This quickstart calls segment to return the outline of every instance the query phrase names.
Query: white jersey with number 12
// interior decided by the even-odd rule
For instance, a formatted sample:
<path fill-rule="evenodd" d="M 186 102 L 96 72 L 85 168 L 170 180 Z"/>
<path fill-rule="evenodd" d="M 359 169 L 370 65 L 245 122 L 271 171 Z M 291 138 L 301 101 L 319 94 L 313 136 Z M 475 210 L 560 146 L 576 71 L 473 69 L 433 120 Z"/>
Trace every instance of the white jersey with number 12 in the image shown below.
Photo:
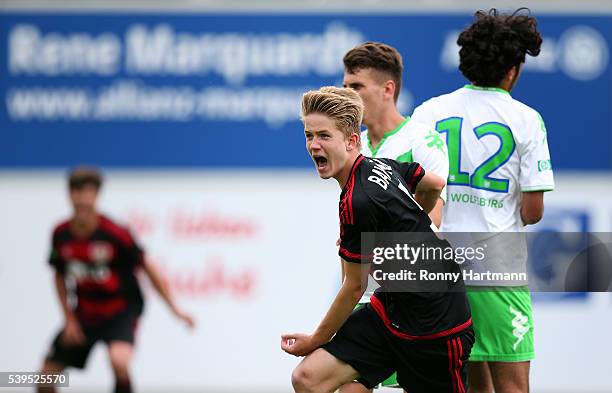
<path fill-rule="evenodd" d="M 550 191 L 555 188 L 545 125 L 538 112 L 513 98 L 504 90 L 496 88 L 482 88 L 468 85 L 451 93 L 430 99 L 415 109 L 412 119 L 435 129 L 445 137 L 448 149 L 449 161 L 448 193 L 443 215 L 442 230 L 449 232 L 511 232 L 522 231 L 523 226 L 520 214 L 522 192 L 537 191 Z"/>

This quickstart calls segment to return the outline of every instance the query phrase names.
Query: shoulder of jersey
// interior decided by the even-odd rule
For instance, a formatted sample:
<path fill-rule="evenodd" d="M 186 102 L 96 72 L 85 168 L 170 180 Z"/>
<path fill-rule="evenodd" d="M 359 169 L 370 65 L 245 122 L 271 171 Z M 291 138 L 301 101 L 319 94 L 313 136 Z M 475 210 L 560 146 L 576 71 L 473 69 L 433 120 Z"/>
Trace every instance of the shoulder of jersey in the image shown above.
<path fill-rule="evenodd" d="M 423 137 L 428 136 L 433 129 L 424 123 L 418 121 L 411 118 L 409 122 L 405 125 L 404 129 L 406 134 L 414 137 L 418 135 Z"/>
<path fill-rule="evenodd" d="M 128 228 L 118 224 L 106 216 L 100 214 L 100 220 L 99 225 L 100 229 L 104 230 L 112 235 L 124 244 L 129 246 L 133 244 L 133 239 Z"/>
<path fill-rule="evenodd" d="M 67 219 L 62 221 L 55 226 L 53 230 L 53 234 L 54 236 L 66 231 L 69 230 L 70 223 L 70 219 Z"/>
<path fill-rule="evenodd" d="M 466 89 L 460 88 L 450 92 L 432 97 L 425 101 L 421 104 L 418 106 L 426 106 L 435 105 L 439 104 L 439 103 L 449 99 L 452 99 L 457 96 L 462 94 Z"/>
<path fill-rule="evenodd" d="M 513 98 L 512 97 L 512 102 L 514 107 L 521 113 L 523 117 L 528 118 L 526 119 L 531 120 L 535 119 L 538 120 L 540 116 L 539 112 L 531 107 Z"/>
<path fill-rule="evenodd" d="M 366 157 L 360 167 L 360 172 L 355 175 L 359 175 L 361 186 L 361 192 L 357 194 L 359 198 L 357 200 L 358 203 L 371 203 L 371 200 L 387 199 L 389 195 L 378 183 L 369 180 L 369 176 L 378 176 L 374 171 L 375 160 L 380 160 L 380 158 L 373 159 Z"/>

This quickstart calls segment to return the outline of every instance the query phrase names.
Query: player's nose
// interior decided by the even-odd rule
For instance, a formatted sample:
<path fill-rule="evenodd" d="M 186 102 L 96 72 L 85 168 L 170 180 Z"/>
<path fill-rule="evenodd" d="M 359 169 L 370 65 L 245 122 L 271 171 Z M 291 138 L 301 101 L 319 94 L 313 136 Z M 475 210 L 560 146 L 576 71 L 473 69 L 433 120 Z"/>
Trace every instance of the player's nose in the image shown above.
<path fill-rule="evenodd" d="M 310 144 L 310 150 L 317 150 L 321 148 L 320 142 L 318 137 L 315 136 L 311 139 Z"/>

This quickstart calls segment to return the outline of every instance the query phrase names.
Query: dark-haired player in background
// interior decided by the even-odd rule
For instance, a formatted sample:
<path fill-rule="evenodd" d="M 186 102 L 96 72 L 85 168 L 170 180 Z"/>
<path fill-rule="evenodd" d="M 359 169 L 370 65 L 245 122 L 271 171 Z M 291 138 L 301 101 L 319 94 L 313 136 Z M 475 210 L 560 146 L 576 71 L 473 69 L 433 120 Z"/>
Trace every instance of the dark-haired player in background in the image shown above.
<path fill-rule="evenodd" d="M 190 327 L 195 326 L 192 317 L 178 308 L 160 274 L 154 266 L 145 262 L 143 251 L 135 241 L 128 230 L 97 212 L 96 202 L 102 182 L 102 175 L 94 168 L 78 168 L 69 173 L 69 195 L 74 215 L 68 220 L 58 225 L 53 232 L 50 264 L 55 268 L 55 285 L 64 316 L 65 324 L 54 340 L 43 366 L 43 373 L 61 372 L 67 367 L 83 368 L 91 350 L 98 340 L 107 343 L 109 358 L 116 381 L 114 392 L 127 393 L 132 391 L 129 372 L 137 324 L 143 309 L 143 298 L 136 274 L 140 268 L 146 273 L 154 287 L 178 318 L 182 320 Z M 40 387 L 39 392 L 54 392 L 52 387 Z M 76 306 L 72 301 L 76 295 Z"/>
<path fill-rule="evenodd" d="M 490 244 L 497 239 L 509 239 L 495 233 L 523 231 L 524 226 L 538 222 L 543 214 L 543 192 L 553 190 L 554 184 L 546 131 L 542 118 L 537 111 L 511 97 L 510 92 L 516 84 L 527 54 L 537 57 L 542 41 L 535 18 L 518 11 L 510 15 L 501 15 L 494 10 L 476 12 L 474 23 L 461 33 L 457 41 L 460 47 L 460 71 L 472 83 L 451 93 L 430 99 L 414 110 L 412 118 L 429 125 L 446 135 L 450 164 L 447 202 L 444 208 L 442 230 L 448 232 L 481 232 L 479 236 Z M 525 282 L 471 282 L 466 280 L 476 335 L 476 343 L 471 353 L 469 379 L 471 393 L 528 393 L 530 360 L 534 357 L 533 324 L 530 294 Z M 513 271 L 524 271 L 527 258 L 526 243 L 516 244 L 502 244 L 504 261 L 512 260 Z"/>
<path fill-rule="evenodd" d="M 341 385 L 356 380 L 371 389 L 396 371 L 399 385 L 412 393 L 454 393 L 465 392 L 466 375 L 464 365 L 473 342 L 470 314 L 462 279 L 453 286 L 453 290 L 404 292 L 379 289 L 372 295 L 371 302 L 353 311 L 365 290 L 371 261 L 361 249 L 361 233 L 366 232 L 417 232 L 433 234 L 431 221 L 409 192 L 416 189 L 430 196 L 429 204 L 433 206 L 444 186 L 443 178 L 425 172 L 418 163 L 401 163 L 388 159 L 370 159 L 360 154 L 360 128 L 363 111 L 362 99 L 351 89 L 328 87 L 305 93 L 302 102 L 302 116 L 307 149 L 321 178 L 334 178 L 342 189 L 340 197 L 340 255 L 344 268 L 344 281 L 328 311 L 313 334 L 286 334 L 281 337 L 281 349 L 296 356 L 306 356 L 292 373 L 292 383 L 296 393 L 331 393 Z M 446 270 L 459 272 L 458 266 L 449 260 L 438 266 Z"/>

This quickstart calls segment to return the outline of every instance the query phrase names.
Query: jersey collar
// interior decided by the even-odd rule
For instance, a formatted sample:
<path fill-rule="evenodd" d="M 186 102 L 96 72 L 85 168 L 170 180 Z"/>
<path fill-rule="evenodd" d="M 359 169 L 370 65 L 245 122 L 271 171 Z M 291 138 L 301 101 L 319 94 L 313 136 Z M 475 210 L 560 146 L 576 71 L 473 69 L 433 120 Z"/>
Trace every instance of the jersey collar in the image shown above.
<path fill-rule="evenodd" d="M 509 92 L 503 89 L 496 87 L 486 87 L 478 86 L 471 84 L 465 84 L 464 88 L 472 90 L 481 91 L 485 91 L 496 92 L 506 94 L 510 96 Z"/>
<path fill-rule="evenodd" d="M 344 194 L 345 190 L 346 190 L 348 185 L 353 181 L 354 174 L 357 168 L 365 158 L 362 154 L 359 154 L 352 166 L 349 176 L 342 190 L 342 194 Z"/>
<path fill-rule="evenodd" d="M 372 146 L 369 134 L 366 132 L 368 144 L 368 147 L 371 153 L 371 157 L 376 157 L 376 155 L 379 150 L 387 138 L 395 134 L 400 131 L 405 124 L 410 120 L 410 116 L 406 116 L 406 117 L 397 127 L 392 130 L 385 133 L 377 145 L 376 149 L 373 149 Z"/>

